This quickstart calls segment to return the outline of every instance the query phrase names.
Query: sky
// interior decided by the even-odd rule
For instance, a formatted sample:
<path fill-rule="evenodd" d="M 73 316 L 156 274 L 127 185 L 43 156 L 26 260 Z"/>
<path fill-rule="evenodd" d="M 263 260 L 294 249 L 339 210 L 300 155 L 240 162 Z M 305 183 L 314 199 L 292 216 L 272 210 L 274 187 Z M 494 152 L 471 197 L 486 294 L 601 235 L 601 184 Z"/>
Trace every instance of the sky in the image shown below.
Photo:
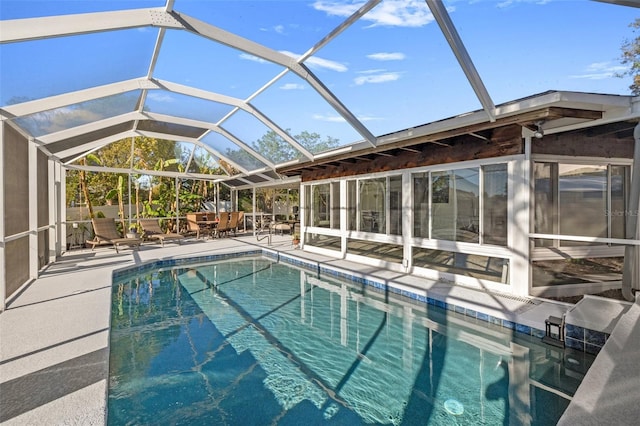
<path fill-rule="evenodd" d="M 615 75 L 625 70 L 620 64 L 621 44 L 637 36 L 628 25 L 640 16 L 640 9 L 585 0 L 449 0 L 444 4 L 493 102 L 498 104 L 551 90 L 560 90 L 629 95 L 630 77 L 620 78 Z M 423 0 L 386 0 L 303 62 L 373 135 L 377 136 L 481 109 L 481 105 Z M 283 67 L 183 31 L 167 31 L 153 77 L 250 101 L 259 110 L 293 135 L 308 130 L 347 144 L 362 139 L 329 104 L 322 99 L 305 80 L 289 72 L 275 82 Z M 158 30 L 152 27 L 0 45 L 0 103 L 5 105 L 146 75 Z M 360 1 L 320 0 L 266 0 L 256 1 L 176 0 L 173 9 L 298 59 L 362 5 Z M 163 7 L 162 0 L 65 1 L 1 0 L 0 16 L 1 20 L 130 8 Z M 232 109 L 228 106 L 176 95 L 167 91 L 151 91 L 146 108 L 151 111 L 216 122 Z M 249 114 L 238 114 L 224 123 L 231 133 L 253 144 L 267 129 Z M 46 119 L 59 121 L 40 126 L 39 133 L 70 126 L 62 122 L 70 116 L 70 108 L 49 113 Z M 101 115 L 95 105 L 80 112 L 74 108 L 74 123 L 90 121 Z M 119 107 L 129 103 L 117 101 Z"/>

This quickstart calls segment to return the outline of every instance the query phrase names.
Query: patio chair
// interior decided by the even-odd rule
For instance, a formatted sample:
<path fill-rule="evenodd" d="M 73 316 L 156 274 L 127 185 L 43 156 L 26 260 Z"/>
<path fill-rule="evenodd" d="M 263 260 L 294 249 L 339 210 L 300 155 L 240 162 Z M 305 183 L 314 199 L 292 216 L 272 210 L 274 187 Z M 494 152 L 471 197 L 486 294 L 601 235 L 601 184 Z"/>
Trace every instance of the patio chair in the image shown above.
<path fill-rule="evenodd" d="M 95 235 L 93 240 L 87 240 L 86 242 L 91 245 L 93 251 L 97 245 L 112 245 L 118 253 L 121 246 L 133 247 L 138 249 L 142 241 L 138 238 L 123 238 L 120 234 L 117 229 L 115 220 L 112 218 L 93 218 L 92 223 Z"/>
<path fill-rule="evenodd" d="M 228 230 L 230 233 L 232 230 L 235 237 L 237 235 L 237 231 L 239 218 L 239 213 L 238 211 L 234 211 L 230 213 L 230 218 L 228 226 Z"/>
<path fill-rule="evenodd" d="M 227 212 L 221 212 L 219 216 L 219 221 L 216 230 L 216 234 L 219 238 L 223 234 L 227 234 L 229 230 L 229 213 Z"/>
<path fill-rule="evenodd" d="M 238 225 L 236 229 L 241 228 L 243 232 L 245 231 L 244 216 L 244 211 L 239 211 L 238 218 Z"/>
<path fill-rule="evenodd" d="M 195 233 L 197 239 L 199 240 L 201 231 L 207 231 L 207 229 L 202 227 L 198 222 L 198 214 L 194 213 L 190 213 L 186 215 L 187 227 L 187 234 L 190 235 Z"/>
<path fill-rule="evenodd" d="M 165 233 L 161 228 L 158 219 L 139 219 L 139 223 L 143 230 L 143 237 L 159 241 L 164 248 L 164 241 L 177 241 L 180 245 L 185 236 L 177 233 Z"/>

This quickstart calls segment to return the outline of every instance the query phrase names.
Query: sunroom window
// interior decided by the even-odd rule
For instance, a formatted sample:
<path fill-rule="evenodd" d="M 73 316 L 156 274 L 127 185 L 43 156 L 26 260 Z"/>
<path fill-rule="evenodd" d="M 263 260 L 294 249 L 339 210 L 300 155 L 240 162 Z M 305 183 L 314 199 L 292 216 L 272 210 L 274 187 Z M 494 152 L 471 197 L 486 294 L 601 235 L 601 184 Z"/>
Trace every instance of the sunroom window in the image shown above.
<path fill-rule="evenodd" d="M 507 164 L 495 164 L 479 167 L 442 171 L 417 173 L 412 175 L 413 185 L 413 237 L 427 238 L 474 243 L 489 244 L 507 246 L 507 221 L 508 179 Z"/>
<path fill-rule="evenodd" d="M 312 195 L 311 204 L 310 225 L 316 227 L 336 229 L 340 229 L 340 187 L 338 182 L 319 184 L 312 186 L 311 195 Z"/>
<path fill-rule="evenodd" d="M 534 232 L 537 233 L 587 237 L 616 238 L 624 238 L 627 197 L 630 170 L 628 166 L 614 165 L 564 164 L 560 163 L 536 162 L 534 166 L 535 203 L 534 216 Z M 560 246 L 582 246 L 600 244 L 574 241 L 560 240 Z M 557 243 L 550 239 L 538 239 L 535 246 L 551 246 Z"/>

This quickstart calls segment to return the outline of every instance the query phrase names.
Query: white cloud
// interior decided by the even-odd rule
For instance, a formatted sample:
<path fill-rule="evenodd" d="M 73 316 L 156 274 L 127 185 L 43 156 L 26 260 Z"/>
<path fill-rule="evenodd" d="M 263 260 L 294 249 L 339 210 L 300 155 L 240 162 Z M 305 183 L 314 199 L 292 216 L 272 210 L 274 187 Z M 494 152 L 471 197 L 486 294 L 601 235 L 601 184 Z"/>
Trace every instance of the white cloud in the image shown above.
<path fill-rule="evenodd" d="M 498 8 L 507 8 L 516 4 L 521 3 L 535 4 L 544 5 L 550 2 L 552 0 L 505 0 L 496 4 L 497 9 Z"/>
<path fill-rule="evenodd" d="M 276 33 L 283 34 L 285 29 L 283 25 L 276 25 L 274 28 L 274 30 Z"/>
<path fill-rule="evenodd" d="M 372 22 L 372 26 L 420 27 L 428 24 L 434 21 L 434 18 L 427 6 L 425 0 L 387 0 L 375 7 L 360 19 Z M 365 3 L 360 1 L 347 3 L 332 0 L 317 0 L 312 6 L 317 10 L 322 11 L 330 15 L 344 17 L 348 17 L 360 8 Z M 447 10 L 451 12 L 456 9 L 447 6 Z"/>
<path fill-rule="evenodd" d="M 382 118 L 371 116 L 362 115 L 358 115 L 357 117 L 359 121 L 363 122 L 372 121 L 382 120 Z"/>
<path fill-rule="evenodd" d="M 245 53 L 241 53 L 239 56 L 241 59 L 248 60 L 261 63 L 266 63 L 267 61 L 254 55 L 249 54 Z"/>
<path fill-rule="evenodd" d="M 313 56 L 304 61 L 305 64 L 311 68 L 318 69 L 328 69 L 333 71 L 342 72 L 346 72 L 348 69 L 348 67 L 342 63 Z M 280 52 L 296 59 L 302 56 L 288 51 L 282 51 Z"/>
<path fill-rule="evenodd" d="M 279 87 L 282 90 L 303 90 L 304 88 L 304 86 L 300 84 L 294 83 L 287 83 Z"/>
<path fill-rule="evenodd" d="M 380 53 L 375 53 L 367 55 L 367 58 L 374 60 L 385 61 L 404 60 L 406 56 L 402 53 L 398 52 L 378 52 Z"/>
<path fill-rule="evenodd" d="M 372 69 L 368 70 L 358 71 L 358 74 L 377 74 L 386 72 L 386 69 Z"/>
<path fill-rule="evenodd" d="M 585 69 L 583 73 L 579 74 L 572 75 L 568 76 L 573 79 L 578 79 L 599 80 L 611 78 L 615 77 L 617 73 L 618 74 L 623 72 L 627 70 L 626 66 L 618 65 L 614 65 L 610 62 L 597 62 L 588 65 Z"/>
<path fill-rule="evenodd" d="M 176 100 L 169 94 L 156 92 L 152 90 L 148 92 L 147 97 L 155 101 L 160 102 L 173 102 Z"/>
<path fill-rule="evenodd" d="M 400 77 L 400 73 L 396 72 L 386 72 L 382 73 L 366 73 L 366 75 L 359 76 L 354 79 L 354 83 L 357 85 L 369 84 L 373 84 L 384 83 L 398 80 Z"/>
<path fill-rule="evenodd" d="M 347 121 L 341 116 L 332 114 L 313 114 L 312 117 L 315 120 L 323 121 L 328 122 L 343 122 Z"/>
<path fill-rule="evenodd" d="M 311 68 L 323 68 L 328 69 L 339 72 L 346 72 L 349 68 L 343 64 L 338 62 L 320 58 L 315 57 L 311 57 L 304 62 Z"/>

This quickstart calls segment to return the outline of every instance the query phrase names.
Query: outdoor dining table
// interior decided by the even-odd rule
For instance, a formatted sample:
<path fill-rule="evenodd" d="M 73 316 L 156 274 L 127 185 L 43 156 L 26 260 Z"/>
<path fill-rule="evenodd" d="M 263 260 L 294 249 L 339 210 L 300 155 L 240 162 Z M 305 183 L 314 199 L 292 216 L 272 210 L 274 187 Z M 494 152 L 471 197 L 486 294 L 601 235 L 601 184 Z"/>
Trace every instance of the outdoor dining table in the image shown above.
<path fill-rule="evenodd" d="M 207 230 L 209 233 L 210 238 L 213 238 L 214 234 L 215 234 L 216 230 L 219 220 L 217 218 L 214 220 L 198 220 L 196 223 L 203 229 Z"/>

